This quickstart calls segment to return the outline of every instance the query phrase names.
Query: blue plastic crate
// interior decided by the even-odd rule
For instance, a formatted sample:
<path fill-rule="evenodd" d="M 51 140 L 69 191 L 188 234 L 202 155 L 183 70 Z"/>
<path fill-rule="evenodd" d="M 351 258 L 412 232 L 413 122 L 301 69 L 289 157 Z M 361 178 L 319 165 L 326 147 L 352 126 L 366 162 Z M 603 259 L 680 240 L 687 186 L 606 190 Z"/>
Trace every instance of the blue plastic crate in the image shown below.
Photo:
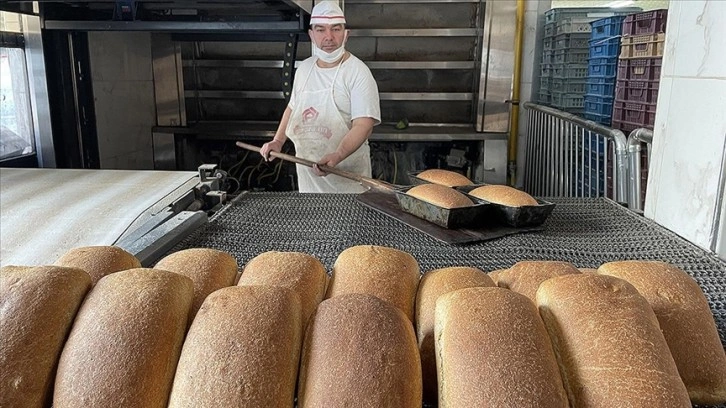
<path fill-rule="evenodd" d="M 613 78 L 616 76 L 617 68 L 617 58 L 595 58 L 589 60 L 588 67 L 588 77 L 593 78 L 593 77 L 606 78 Z"/>
<path fill-rule="evenodd" d="M 597 95 L 586 94 L 584 98 L 584 106 L 585 112 L 594 113 L 600 115 L 608 116 L 612 117 L 613 105 L 613 97 L 605 97 Z"/>
<path fill-rule="evenodd" d="M 591 112 L 589 112 L 586 110 L 584 114 L 585 119 L 590 120 L 599 124 L 610 127 L 612 120 L 612 119 L 611 115 L 603 115 Z"/>
<path fill-rule="evenodd" d="M 604 18 L 591 22 L 591 39 L 594 40 L 610 38 L 620 36 L 622 29 L 622 23 L 626 16 L 614 16 L 612 17 Z"/>
<path fill-rule="evenodd" d="M 589 94 L 602 96 L 611 97 L 615 94 L 615 84 L 616 82 L 615 78 L 597 77 L 588 78 L 587 82 L 586 93 Z"/>
<path fill-rule="evenodd" d="M 597 58 L 610 58 L 614 57 L 617 58 L 620 52 L 620 38 L 614 38 L 612 39 L 601 39 L 591 40 L 588 42 L 589 46 L 589 55 L 590 59 Z"/>

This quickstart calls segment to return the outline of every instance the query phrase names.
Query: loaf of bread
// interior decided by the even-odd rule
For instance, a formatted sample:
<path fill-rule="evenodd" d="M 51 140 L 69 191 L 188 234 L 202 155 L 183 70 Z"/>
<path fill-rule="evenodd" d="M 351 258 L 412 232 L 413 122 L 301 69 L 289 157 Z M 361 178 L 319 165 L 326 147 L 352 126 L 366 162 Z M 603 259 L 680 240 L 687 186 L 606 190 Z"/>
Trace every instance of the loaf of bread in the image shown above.
<path fill-rule="evenodd" d="M 493 287 L 479 287 L 458 290 L 442 295 L 437 301 L 435 315 L 436 350 L 439 379 L 439 407 L 513 407 L 568 407 L 568 402 L 550 341 L 533 302 L 524 296 L 509 290 Z"/>
<path fill-rule="evenodd" d="M 624 279 L 633 285 L 646 299 L 654 311 L 682 379 L 688 391 L 692 402 L 704 405 L 716 405 L 726 403 L 726 356 L 708 302 L 698 284 L 686 273 L 674 265 L 653 261 L 620 261 L 606 263 L 600 266 L 599 273 Z"/>
<path fill-rule="evenodd" d="M 136 408 L 141 407 L 166 407 L 186 328 L 193 297 L 193 283 L 188 277 L 162 270 L 138 268 L 115 273 L 102 278 L 88 295 L 79 311 L 60 358 L 55 384 L 53 408 L 102 407 Z"/>
<path fill-rule="evenodd" d="M 298 388 L 298 404 L 299 408 L 320 407 L 374 407 L 421 408 L 422 398 L 421 367 L 412 324 L 401 311 L 387 302 L 367 294 L 348 294 L 325 300 L 320 303 L 307 328 L 302 355 Z"/>
<path fill-rule="evenodd" d="M 55 265 L 82 269 L 90 275 L 93 286 L 103 277 L 112 273 L 129 269 L 138 268 L 142 266 L 139 260 L 133 255 L 121 248 L 116 246 L 88 246 L 74 248 L 62 255 L 55 263 Z"/>
<path fill-rule="evenodd" d="M 593 268 L 578 268 L 581 274 L 582 273 L 597 273 L 597 269 Z"/>
<path fill-rule="evenodd" d="M 325 295 L 327 274 L 325 268 L 317 258 L 307 254 L 296 252 L 285 252 L 270 251 L 261 254 L 250 260 L 244 268 L 243 273 L 237 285 L 263 285 L 284 287 L 292 290 L 299 296 L 302 307 L 302 315 L 303 331 L 310 316 Z"/>
<path fill-rule="evenodd" d="M 515 188 L 503 185 L 485 185 L 474 189 L 469 192 L 469 195 L 476 197 L 489 202 L 513 207 L 530 206 L 534 206 L 538 205 L 537 200 L 528 194 Z"/>
<path fill-rule="evenodd" d="M 537 304 L 555 350 L 571 405 L 575 407 L 612 407 L 614 403 L 620 406 L 643 407 L 691 407 L 688 393 L 678 374 L 677 369 L 655 315 L 644 297 L 630 284 L 624 280 L 609 276 L 593 274 L 571 274 L 552 278 L 542 283 L 537 292 Z"/>
<path fill-rule="evenodd" d="M 205 299 L 209 294 L 221 288 L 234 285 L 238 267 L 236 259 L 227 252 L 204 248 L 192 248 L 175 252 L 163 258 L 155 265 L 155 269 L 165 270 L 189 277 L 194 285 L 194 297 L 190 313 L 189 324 L 193 321 L 194 317 Z"/>
<path fill-rule="evenodd" d="M 30 267 L 8 266 L 0 269 L 0 407 L 41 407 L 50 405 L 50 393 L 55 375 L 55 370 L 63 345 L 79 307 L 91 285 L 91 277 L 81 269 L 52 266 Z"/>
<path fill-rule="evenodd" d="M 390 303 L 402 310 L 413 324 L 414 318 L 414 303 L 420 276 L 420 271 L 418 263 L 409 253 L 388 247 L 365 245 L 349 247 L 340 253 L 333 266 L 332 277 L 329 283 L 326 298 L 330 298 L 350 293 L 363 293 L 372 295 Z"/>
<path fill-rule="evenodd" d="M 302 337 L 301 326 L 301 305 L 297 295 L 291 289 L 269 286 L 239 286 L 223 288 L 209 295 L 203 304 L 191 326 L 183 347 L 175 377 L 169 403 L 170 408 L 187 407 L 293 407 Z"/>
<path fill-rule="evenodd" d="M 439 207 L 448 209 L 471 206 L 474 204 L 466 195 L 449 187 L 436 184 L 422 184 L 409 189 L 406 194 Z"/>
<path fill-rule="evenodd" d="M 536 300 L 536 292 L 541 283 L 550 278 L 567 274 L 575 274 L 580 273 L 578 269 L 568 262 L 550 261 L 519 261 L 509 269 L 498 274 L 497 279 L 497 286 L 509 289 L 524 295 L 531 299 L 534 303 Z"/>
<path fill-rule="evenodd" d="M 429 169 L 419 173 L 416 177 L 431 183 L 452 187 L 470 185 L 473 183 L 467 177 L 459 173 L 452 171 L 440 169 Z"/>
<path fill-rule="evenodd" d="M 430 271 L 424 274 L 420 281 L 416 298 L 416 330 L 421 360 L 424 400 L 433 402 L 437 400 L 437 377 L 434 341 L 434 329 L 436 300 L 443 294 L 462 288 L 496 286 L 490 277 L 479 269 L 470 267 L 450 267 Z"/>

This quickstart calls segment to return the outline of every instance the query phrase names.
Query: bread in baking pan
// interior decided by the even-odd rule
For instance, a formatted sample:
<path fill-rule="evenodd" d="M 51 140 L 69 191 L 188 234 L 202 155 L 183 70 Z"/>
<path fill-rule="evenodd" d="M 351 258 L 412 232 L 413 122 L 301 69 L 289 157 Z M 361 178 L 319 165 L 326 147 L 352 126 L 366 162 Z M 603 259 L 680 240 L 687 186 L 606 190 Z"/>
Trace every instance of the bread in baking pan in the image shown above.
<path fill-rule="evenodd" d="M 434 328 L 436 301 L 443 294 L 463 288 L 475 287 L 496 286 L 491 278 L 480 269 L 471 267 L 450 267 L 430 271 L 424 274 L 420 280 L 416 297 L 416 332 L 421 360 L 424 400 L 433 402 L 437 401 L 437 376 L 434 343 Z"/>
<path fill-rule="evenodd" d="M 219 289 L 207 297 L 189 330 L 180 357 L 169 402 L 169 408 L 190 407 L 293 407 L 302 337 L 301 306 L 298 296 L 290 289 L 271 286 L 237 286 Z"/>
<path fill-rule="evenodd" d="M 452 171 L 440 169 L 429 169 L 421 172 L 416 175 L 417 178 L 436 184 L 452 187 L 471 185 L 472 181 L 462 174 Z"/>
<path fill-rule="evenodd" d="M 153 268 L 165 270 L 189 277 L 194 285 L 194 298 L 190 314 L 189 325 L 193 321 L 194 317 L 205 299 L 209 294 L 221 288 L 233 285 L 238 267 L 236 259 L 228 253 L 220 250 L 205 248 L 191 248 L 172 253 L 160 260 Z"/>
<path fill-rule="evenodd" d="M 437 299 L 435 317 L 436 349 L 439 389 L 439 407 L 513 407 L 568 407 L 568 402 L 548 334 L 533 302 L 525 296 L 509 290 L 495 287 L 478 287 L 457 290 L 441 296 Z"/>
<path fill-rule="evenodd" d="M 368 245 L 360 245 L 348 248 L 340 253 L 333 266 L 331 279 L 328 286 L 326 298 L 330 298 L 350 293 L 363 293 L 372 295 L 390 303 L 402 310 L 413 324 L 414 318 L 414 303 L 420 276 L 420 271 L 418 263 L 409 253 L 388 247 Z"/>
<path fill-rule="evenodd" d="M 540 284 L 546 280 L 560 275 L 580 273 L 580 271 L 568 262 L 552 261 L 520 261 L 507 270 L 500 272 L 497 277 L 497 286 L 509 289 L 524 295 L 531 299 L 533 302 L 536 301 L 536 292 Z"/>
<path fill-rule="evenodd" d="M 141 267 L 141 263 L 135 256 L 121 248 L 116 246 L 86 246 L 71 249 L 60 257 L 54 264 L 60 266 L 78 268 L 87 272 L 91 276 L 93 286 L 103 277 L 111 273 Z"/>
<path fill-rule="evenodd" d="M 375 407 L 420 408 L 422 403 L 421 368 L 413 325 L 400 310 L 389 303 L 368 294 L 351 293 L 325 300 L 320 303 L 307 328 L 303 348 L 298 388 L 298 404 L 299 408 L 322 407 Z"/>
<path fill-rule="evenodd" d="M 87 292 L 91 287 L 91 277 L 81 269 L 56 266 L 24 267 L 9 266 L 0 268 L 0 407 L 37 407 L 48 406 L 57 363 L 74 318 Z"/>
<path fill-rule="evenodd" d="M 513 207 L 530 206 L 535 206 L 539 204 L 536 199 L 527 193 L 512 187 L 504 185 L 492 185 L 479 186 L 471 191 L 467 194 L 489 202 Z"/>
<path fill-rule="evenodd" d="M 602 407 L 621 406 L 646 407 L 691 407 L 688 393 L 681 379 L 655 315 L 645 298 L 630 283 L 616 277 L 594 274 L 569 274 L 549 279 L 540 285 L 536 297 L 541 316 L 549 333 L 561 370 L 564 383 L 572 406 Z"/>
<path fill-rule="evenodd" d="M 408 195 L 439 207 L 448 209 L 472 206 L 474 204 L 472 200 L 462 193 L 452 188 L 436 184 L 422 184 L 411 188 L 405 193 Z"/>
<path fill-rule="evenodd" d="M 675 265 L 656 261 L 620 261 L 606 263 L 600 266 L 599 273 L 624 279 L 633 285 L 648 302 L 653 309 L 682 379 L 689 393 L 692 403 L 706 405 L 715 405 L 726 403 L 726 357 L 708 301 L 696 281 Z"/>
<path fill-rule="evenodd" d="M 317 305 L 321 302 L 325 294 L 327 279 L 326 271 L 320 260 L 313 256 L 306 253 L 269 251 L 258 255 L 249 261 L 245 266 L 238 285 L 264 285 L 285 287 L 294 291 L 300 298 L 302 306 L 302 330 L 304 330 L 307 321 Z"/>
<path fill-rule="evenodd" d="M 101 279 L 87 296 L 78 313 L 60 358 L 55 383 L 53 408 L 78 407 L 166 407 L 191 308 L 193 296 L 193 284 L 190 278 L 167 271 L 143 268 L 137 268 L 111 274 Z"/>

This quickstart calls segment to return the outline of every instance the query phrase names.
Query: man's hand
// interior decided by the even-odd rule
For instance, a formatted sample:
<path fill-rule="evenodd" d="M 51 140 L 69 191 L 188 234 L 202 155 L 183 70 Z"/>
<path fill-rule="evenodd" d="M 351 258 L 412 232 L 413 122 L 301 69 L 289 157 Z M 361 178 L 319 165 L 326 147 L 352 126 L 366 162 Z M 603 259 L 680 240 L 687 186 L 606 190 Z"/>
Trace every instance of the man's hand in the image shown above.
<path fill-rule="evenodd" d="M 274 160 L 274 157 L 270 157 L 270 152 L 274 151 L 279 153 L 284 143 L 274 138 L 273 141 L 264 144 L 260 149 L 260 153 L 264 160 L 268 162 Z"/>
<path fill-rule="evenodd" d="M 317 165 L 324 165 L 330 167 L 334 167 L 344 159 L 343 155 L 337 152 L 330 153 L 323 156 L 312 168 L 314 173 L 319 176 L 327 176 L 328 173 L 321 170 Z"/>

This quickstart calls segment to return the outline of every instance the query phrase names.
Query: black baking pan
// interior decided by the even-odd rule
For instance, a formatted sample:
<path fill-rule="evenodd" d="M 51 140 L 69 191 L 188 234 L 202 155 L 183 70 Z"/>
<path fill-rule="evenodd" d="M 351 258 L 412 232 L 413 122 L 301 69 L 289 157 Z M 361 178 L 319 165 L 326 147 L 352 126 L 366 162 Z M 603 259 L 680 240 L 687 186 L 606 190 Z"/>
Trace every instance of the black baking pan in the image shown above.
<path fill-rule="evenodd" d="M 440 207 L 415 197 L 411 196 L 405 193 L 412 187 L 395 188 L 396 198 L 402 210 L 406 212 L 445 228 L 451 229 L 464 228 L 472 228 L 480 225 L 492 217 L 490 212 L 492 208 L 491 204 L 474 197 L 469 197 L 474 203 L 474 205 L 465 207 L 451 208 L 451 209 Z"/>
<path fill-rule="evenodd" d="M 515 207 L 494 203 L 493 204 L 473 196 L 468 196 L 472 199 L 477 199 L 483 202 L 489 203 L 491 207 L 491 216 L 498 218 L 501 222 L 514 227 L 527 227 L 540 225 L 547 219 L 554 209 L 556 204 L 534 197 L 539 204 L 537 205 Z M 476 188 L 488 184 L 478 184 L 474 185 L 455 187 L 457 190 L 467 194 Z"/>

